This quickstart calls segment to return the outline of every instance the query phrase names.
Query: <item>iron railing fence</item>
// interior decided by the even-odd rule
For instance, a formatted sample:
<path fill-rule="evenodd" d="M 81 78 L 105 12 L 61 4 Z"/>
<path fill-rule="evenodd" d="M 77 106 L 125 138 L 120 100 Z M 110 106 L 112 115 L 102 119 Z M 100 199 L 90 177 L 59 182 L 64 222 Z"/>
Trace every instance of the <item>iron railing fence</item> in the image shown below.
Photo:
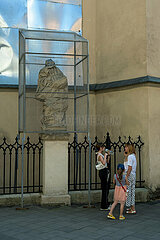
<path fill-rule="evenodd" d="M 15 141 L 12 145 L 8 143 L 6 138 L 4 136 L 3 141 L 0 145 L 0 194 L 16 194 L 21 193 L 21 172 L 22 174 L 21 168 L 22 146 L 18 137 L 16 137 Z M 23 179 L 24 183 L 24 193 L 35 193 L 42 192 L 42 153 L 43 145 L 40 137 L 37 143 L 31 143 L 29 136 L 24 145 L 24 175 Z"/>
<path fill-rule="evenodd" d="M 21 165 L 22 149 L 22 145 L 16 136 L 15 142 L 10 145 L 4 137 L 3 141 L 0 145 L 0 195 L 5 194 L 14 194 L 21 193 Z M 88 190 L 89 170 L 89 143 L 87 137 L 84 137 L 84 140 L 78 143 L 74 137 L 74 141 L 68 144 L 68 187 L 69 191 L 82 190 Z M 24 145 L 24 193 L 37 193 L 42 192 L 42 158 L 43 144 L 40 138 L 38 139 L 37 143 L 32 143 L 29 137 L 28 137 Z M 135 145 L 137 156 L 137 174 L 136 187 L 143 187 L 144 180 L 142 178 L 142 166 L 141 162 L 142 158 L 142 148 L 144 144 L 140 136 L 133 142 L 132 138 L 129 136 L 127 140 L 123 141 L 121 137 L 119 136 L 117 141 L 111 141 L 109 133 L 108 132 L 104 142 L 105 147 L 112 150 L 113 154 L 111 157 L 111 179 L 113 179 L 113 176 L 116 171 L 117 164 L 121 162 L 122 163 L 124 158 L 123 153 L 126 142 L 132 143 Z M 98 174 L 98 172 L 95 167 L 96 161 L 96 151 L 95 147 L 98 142 L 98 137 L 95 137 L 94 141 L 91 144 L 91 190 L 100 190 L 100 180 Z M 110 187 L 113 187 L 112 183 Z"/>
<path fill-rule="evenodd" d="M 89 143 L 87 137 L 84 137 L 84 141 L 78 143 L 74 137 L 74 141 L 68 144 L 68 185 L 69 191 L 88 190 L 89 170 Z M 107 133 L 104 143 L 105 147 L 113 151 L 113 155 L 111 157 L 111 181 L 113 178 L 113 176 L 116 171 L 117 165 L 119 163 L 123 163 L 124 159 L 124 149 L 126 143 L 133 143 L 136 149 L 137 165 L 136 187 L 143 187 L 144 180 L 142 178 L 142 166 L 141 162 L 142 154 L 142 147 L 144 144 L 140 136 L 133 142 L 132 138 L 129 136 L 127 140 L 123 141 L 121 137 L 119 136 L 117 141 L 111 141 L 109 133 Z M 90 178 L 91 182 L 91 190 L 100 190 L 100 180 L 98 174 L 98 172 L 95 167 L 96 163 L 96 145 L 99 141 L 97 136 L 91 144 L 91 174 Z M 114 188 L 113 184 L 111 182 L 111 188 Z"/>

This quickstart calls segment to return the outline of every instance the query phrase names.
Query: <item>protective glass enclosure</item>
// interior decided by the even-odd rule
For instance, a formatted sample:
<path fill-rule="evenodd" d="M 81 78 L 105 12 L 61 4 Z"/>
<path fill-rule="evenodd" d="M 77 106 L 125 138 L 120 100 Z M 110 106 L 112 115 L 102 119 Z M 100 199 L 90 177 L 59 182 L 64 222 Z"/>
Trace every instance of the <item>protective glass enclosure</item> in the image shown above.
<path fill-rule="evenodd" d="M 43 133 L 47 134 L 56 133 L 83 133 L 85 134 L 89 132 L 89 87 L 88 64 L 88 41 L 76 33 L 74 32 L 51 31 L 35 30 L 25 30 L 21 29 L 19 32 L 19 124 L 18 128 L 20 133 Z"/>

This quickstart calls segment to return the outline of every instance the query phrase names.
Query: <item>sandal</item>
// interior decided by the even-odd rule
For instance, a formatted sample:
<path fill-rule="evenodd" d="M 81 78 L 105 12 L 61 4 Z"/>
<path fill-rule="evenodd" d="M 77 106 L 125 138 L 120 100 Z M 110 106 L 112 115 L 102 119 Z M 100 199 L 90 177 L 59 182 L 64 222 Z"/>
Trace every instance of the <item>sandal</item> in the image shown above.
<path fill-rule="evenodd" d="M 131 209 L 132 208 L 127 208 L 126 211 L 130 211 Z"/>
<path fill-rule="evenodd" d="M 120 217 L 119 215 L 119 220 L 125 220 L 125 218 L 122 214 Z"/>
<path fill-rule="evenodd" d="M 136 214 L 136 210 L 129 209 L 131 210 L 125 212 L 128 214 Z"/>
<path fill-rule="evenodd" d="M 107 216 L 107 218 L 112 219 L 116 220 L 114 219 L 116 219 L 113 215 L 109 213 Z"/>

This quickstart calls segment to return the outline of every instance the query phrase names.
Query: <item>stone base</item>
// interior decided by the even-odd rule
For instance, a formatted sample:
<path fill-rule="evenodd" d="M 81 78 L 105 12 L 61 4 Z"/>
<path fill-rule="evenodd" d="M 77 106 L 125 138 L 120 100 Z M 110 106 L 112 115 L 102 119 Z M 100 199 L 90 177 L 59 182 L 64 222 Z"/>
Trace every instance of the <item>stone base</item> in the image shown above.
<path fill-rule="evenodd" d="M 12 194 L 10 195 L 1 195 L 0 198 L 0 207 L 18 206 L 21 206 L 21 194 Z M 39 193 L 32 193 L 30 194 L 25 194 L 23 195 L 23 199 L 24 205 L 40 205 L 41 201 L 41 194 Z"/>
<path fill-rule="evenodd" d="M 41 198 L 41 205 L 45 205 L 58 206 L 68 205 L 69 207 L 71 204 L 71 198 L 69 194 L 65 195 L 42 195 Z"/>
<path fill-rule="evenodd" d="M 40 134 L 40 138 L 44 141 L 44 140 L 51 141 L 68 141 L 69 137 L 69 134 L 67 133 L 55 133 L 51 132 L 53 133 L 48 134 L 50 133 L 42 134 Z"/>
<path fill-rule="evenodd" d="M 72 201 L 72 204 L 88 204 L 88 191 L 72 191 L 68 194 L 64 195 L 46 195 L 38 193 L 26 194 L 24 194 L 24 205 L 42 205 L 61 206 L 68 205 L 70 206 Z M 0 198 L 0 207 L 3 206 L 7 207 L 8 206 L 20 206 L 21 204 L 21 194 L 15 194 L 11 195 L 1 195 Z M 149 201 L 152 196 L 151 191 L 145 188 L 136 188 L 136 202 L 145 202 Z M 91 193 L 91 203 L 93 204 L 100 203 L 101 199 L 101 191 L 99 190 L 92 190 Z M 109 193 L 109 202 L 113 202 L 114 191 L 112 188 Z"/>
<path fill-rule="evenodd" d="M 88 191 L 72 191 L 68 193 L 71 195 L 71 200 L 72 204 L 88 204 Z M 136 202 L 146 202 L 150 200 L 150 193 L 148 189 L 144 188 L 136 188 Z M 101 195 L 102 191 L 100 190 L 91 190 L 91 202 L 92 204 L 96 204 L 101 202 Z M 112 203 L 114 198 L 114 189 L 111 189 L 109 192 L 109 197 L 108 201 Z"/>

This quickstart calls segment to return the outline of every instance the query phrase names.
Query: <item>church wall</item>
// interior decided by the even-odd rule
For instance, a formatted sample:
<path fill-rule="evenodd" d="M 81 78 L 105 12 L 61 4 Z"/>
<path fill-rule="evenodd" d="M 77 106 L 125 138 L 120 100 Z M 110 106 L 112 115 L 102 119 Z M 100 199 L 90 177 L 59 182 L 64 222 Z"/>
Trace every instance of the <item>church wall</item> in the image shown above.
<path fill-rule="evenodd" d="M 96 82 L 99 83 L 109 82 L 128 79 L 129 79 L 147 75 L 146 48 L 146 5 L 145 0 L 102 0 L 96 2 L 97 15 L 96 16 L 96 59 L 97 63 L 96 76 Z"/>

